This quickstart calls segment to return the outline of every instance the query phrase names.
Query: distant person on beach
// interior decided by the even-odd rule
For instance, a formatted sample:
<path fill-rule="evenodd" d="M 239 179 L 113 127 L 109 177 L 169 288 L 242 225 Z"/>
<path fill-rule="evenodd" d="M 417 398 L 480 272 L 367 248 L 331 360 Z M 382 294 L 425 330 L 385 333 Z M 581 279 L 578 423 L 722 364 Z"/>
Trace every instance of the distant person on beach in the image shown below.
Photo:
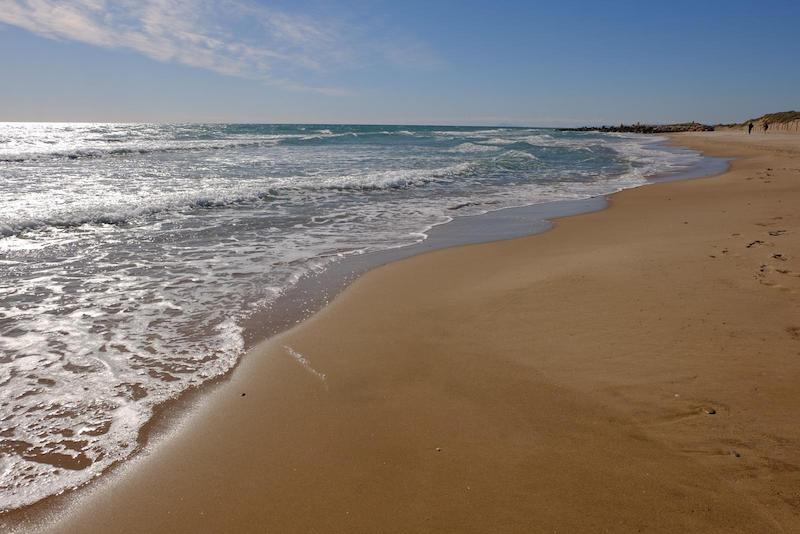
<path fill-rule="evenodd" d="M 767 122 L 765 122 L 763 126 L 764 132 L 766 134 L 768 130 L 769 126 L 769 123 Z"/>
<path fill-rule="evenodd" d="M 748 134 L 752 134 L 751 133 L 754 127 L 753 123 L 749 123 L 748 126 Z"/>

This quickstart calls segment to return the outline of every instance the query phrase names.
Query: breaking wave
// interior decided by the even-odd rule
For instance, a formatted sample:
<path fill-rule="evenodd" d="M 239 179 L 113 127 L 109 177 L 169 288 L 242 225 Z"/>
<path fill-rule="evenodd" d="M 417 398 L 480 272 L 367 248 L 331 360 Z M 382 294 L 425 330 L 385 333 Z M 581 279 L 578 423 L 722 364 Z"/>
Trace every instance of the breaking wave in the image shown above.
<path fill-rule="evenodd" d="M 424 239 L 426 230 L 460 215 L 555 200 L 587 198 L 646 183 L 649 176 L 687 167 L 698 160 L 697 154 L 664 149 L 651 138 L 563 132 L 526 128 L 300 125 L 15 124 L 0 124 L 0 288 L 0 452 L 0 510 L 22 506 L 84 483 L 136 450 L 138 434 L 157 405 L 230 370 L 245 349 L 245 326 L 254 313 L 264 313 L 306 273 L 317 272 L 343 256 L 404 246 Z"/>

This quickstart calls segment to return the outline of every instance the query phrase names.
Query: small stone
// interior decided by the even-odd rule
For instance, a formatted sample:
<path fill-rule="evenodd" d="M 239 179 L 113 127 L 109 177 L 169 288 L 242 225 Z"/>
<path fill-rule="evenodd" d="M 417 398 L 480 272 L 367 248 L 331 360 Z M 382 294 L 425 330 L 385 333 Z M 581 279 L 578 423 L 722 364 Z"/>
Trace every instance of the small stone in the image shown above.
<path fill-rule="evenodd" d="M 709 415 L 714 415 L 717 413 L 715 409 L 713 408 L 704 408 L 704 412 Z"/>
<path fill-rule="evenodd" d="M 442 450 L 442 448 L 440 447 L 436 447 L 436 451 L 439 452 L 443 451 Z"/>
<path fill-rule="evenodd" d="M 241 397 L 245 397 L 246 395 L 247 394 L 243 392 L 242 394 L 241 392 Z"/>
<path fill-rule="evenodd" d="M 741 456 L 741 455 L 738 451 L 734 450 L 733 449 L 732 453 L 736 458 L 740 458 Z"/>

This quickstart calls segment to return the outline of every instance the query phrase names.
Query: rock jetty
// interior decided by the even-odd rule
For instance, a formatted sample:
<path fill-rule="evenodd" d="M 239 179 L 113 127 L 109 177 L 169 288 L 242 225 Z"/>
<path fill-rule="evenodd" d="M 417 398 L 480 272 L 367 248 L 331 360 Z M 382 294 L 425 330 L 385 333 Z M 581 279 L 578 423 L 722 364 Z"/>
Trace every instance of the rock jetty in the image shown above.
<path fill-rule="evenodd" d="M 713 131 L 715 127 L 695 122 L 682 123 L 655 125 L 638 123 L 629 125 L 621 124 L 617 126 L 589 126 L 573 128 L 559 128 L 560 131 L 587 131 L 610 132 L 652 134 L 657 134 L 681 132 L 696 131 Z"/>

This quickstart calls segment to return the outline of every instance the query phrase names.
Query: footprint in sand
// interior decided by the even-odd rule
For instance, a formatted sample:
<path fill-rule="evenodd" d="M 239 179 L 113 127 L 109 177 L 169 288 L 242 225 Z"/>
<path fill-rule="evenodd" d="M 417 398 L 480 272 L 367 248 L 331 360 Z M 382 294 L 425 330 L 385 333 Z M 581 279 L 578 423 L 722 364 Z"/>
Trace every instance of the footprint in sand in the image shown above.
<path fill-rule="evenodd" d="M 760 284 L 771 288 L 780 290 L 786 292 L 793 293 L 797 292 L 797 288 L 791 286 L 795 284 L 788 285 L 779 283 L 775 279 L 775 275 L 780 276 L 783 282 L 790 282 L 785 277 L 800 278 L 800 274 L 795 273 L 786 269 L 776 268 L 766 264 L 762 264 L 754 275 Z"/>
<path fill-rule="evenodd" d="M 785 240 L 785 235 L 793 233 L 784 227 L 765 231 L 770 238 L 779 238 L 774 242 L 770 241 L 765 235 L 762 239 L 751 237 L 749 241 L 742 243 L 742 248 L 733 248 L 734 251 L 740 251 L 741 255 L 735 252 L 732 256 L 741 257 L 747 257 L 751 261 L 756 259 L 758 267 L 752 276 L 762 285 L 785 292 L 796 293 L 800 290 L 800 267 L 795 260 L 792 240 Z M 769 219 L 754 223 L 757 226 L 768 227 L 777 225 L 785 217 L 781 216 L 776 216 Z M 787 248 L 784 250 L 778 249 L 778 246 Z"/>
<path fill-rule="evenodd" d="M 765 227 L 774 226 L 778 223 L 769 221 L 778 221 L 783 219 L 783 217 L 782 216 L 778 216 L 770 219 L 766 222 L 761 221 L 753 223 L 757 226 Z"/>
<path fill-rule="evenodd" d="M 786 328 L 786 332 L 788 333 L 791 338 L 797 341 L 800 341 L 800 327 L 795 326 L 791 326 Z"/>

